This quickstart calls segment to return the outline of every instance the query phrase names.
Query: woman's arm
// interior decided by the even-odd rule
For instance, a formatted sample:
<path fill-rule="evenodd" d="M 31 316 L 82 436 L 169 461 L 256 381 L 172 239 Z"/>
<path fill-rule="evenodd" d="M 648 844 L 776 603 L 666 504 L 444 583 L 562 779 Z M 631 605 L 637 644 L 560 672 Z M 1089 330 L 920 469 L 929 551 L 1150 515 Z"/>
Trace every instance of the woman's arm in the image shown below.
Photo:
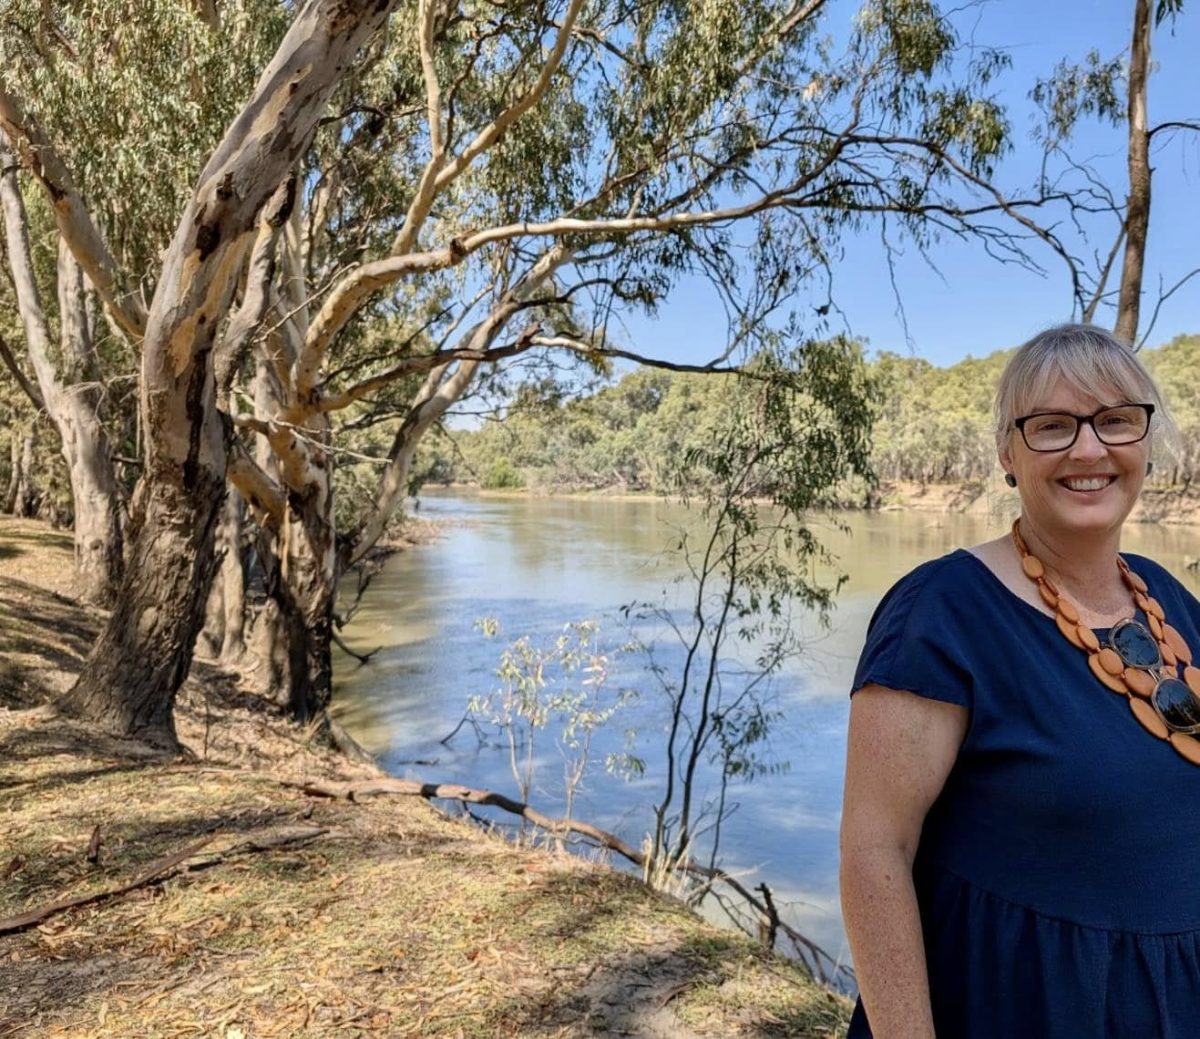
<path fill-rule="evenodd" d="M 875 1039 L 934 1039 L 923 938 L 912 878 L 912 865 L 926 813 L 942 789 L 966 732 L 968 716 L 966 708 L 868 684 L 854 695 L 851 705 L 841 839 L 841 893 L 843 914 L 859 987 Z"/>

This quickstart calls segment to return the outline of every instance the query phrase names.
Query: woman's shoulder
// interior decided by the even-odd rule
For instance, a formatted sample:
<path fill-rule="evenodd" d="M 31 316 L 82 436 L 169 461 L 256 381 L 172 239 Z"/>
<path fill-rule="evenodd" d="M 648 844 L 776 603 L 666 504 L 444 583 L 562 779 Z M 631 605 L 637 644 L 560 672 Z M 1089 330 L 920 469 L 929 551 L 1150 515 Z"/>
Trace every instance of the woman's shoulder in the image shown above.
<path fill-rule="evenodd" d="M 920 563 L 897 581 L 893 586 L 893 590 L 903 588 L 940 590 L 960 587 L 962 581 L 971 581 L 988 568 L 979 551 L 987 546 L 977 546 L 970 549 L 957 548 L 941 556 Z"/>
<path fill-rule="evenodd" d="M 962 548 L 918 565 L 898 580 L 881 600 L 868 626 L 866 643 L 855 674 L 852 692 L 870 684 L 912 692 L 924 697 L 970 707 L 973 683 L 967 658 L 970 654 L 966 627 L 971 610 L 964 602 L 964 592 L 977 577 L 981 563 Z"/>
<path fill-rule="evenodd" d="M 958 548 L 946 554 L 919 564 L 895 582 L 880 601 L 877 615 L 886 612 L 902 614 L 913 607 L 918 600 L 923 604 L 933 604 L 946 600 L 961 599 L 964 587 L 975 580 L 983 563 L 966 549 Z"/>

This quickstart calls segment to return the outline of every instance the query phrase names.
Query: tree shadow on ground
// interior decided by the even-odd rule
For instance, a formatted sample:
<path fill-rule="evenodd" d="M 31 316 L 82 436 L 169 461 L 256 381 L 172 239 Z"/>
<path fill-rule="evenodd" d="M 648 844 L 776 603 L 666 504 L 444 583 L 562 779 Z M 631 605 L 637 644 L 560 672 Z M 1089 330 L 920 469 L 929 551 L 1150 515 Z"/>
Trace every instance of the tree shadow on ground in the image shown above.
<path fill-rule="evenodd" d="M 53 714 L 52 708 L 44 706 L 27 711 L 31 720 L 42 720 L 41 724 L 10 724 L 0 731 L 0 775 L 6 766 L 54 756 L 118 759 L 135 768 L 140 763 L 161 763 L 173 760 L 175 755 L 137 741 L 108 736 L 91 726 L 63 718 L 56 718 L 52 724 L 43 722 L 48 713 Z"/>
<path fill-rule="evenodd" d="M 0 584 L 0 707 L 21 708 L 47 702 L 71 686 L 99 630 L 99 619 L 84 615 L 76 602 L 51 591 L 20 581 L 8 580 Z"/>
<path fill-rule="evenodd" d="M 706 1017 L 738 1026 L 718 1034 L 741 1039 L 829 1039 L 845 1026 L 845 1007 L 832 995 L 803 979 L 796 968 L 737 934 L 712 932 L 673 899 L 649 893 L 637 880 L 620 874 L 553 874 L 508 907 L 511 916 L 525 921 L 531 941 L 562 947 L 565 961 L 555 971 L 557 985 L 518 1007 L 499 1008 L 486 1025 L 500 1035 L 592 1034 L 660 1039 L 690 1039 L 717 1034 L 705 1026 Z M 571 960 L 582 956 L 576 969 Z"/>
<path fill-rule="evenodd" d="M 195 930 L 224 911 L 254 913 L 254 907 L 233 908 L 211 893 L 247 867 L 269 874 L 273 895 L 286 903 L 292 890 L 312 891 L 312 875 L 325 869 L 319 852 L 309 857 L 305 848 L 276 849 L 248 867 L 245 853 L 217 862 L 214 843 L 176 870 L 105 902 L 50 918 L 48 927 L 0 938 L 0 953 L 4 958 L 4 987 L 0 992 L 0 1035 L 43 1036 L 53 1022 L 82 1022 L 100 1001 L 134 993 L 147 999 L 206 975 L 209 957 L 220 957 L 223 970 L 238 978 L 238 959 L 254 960 L 253 942 L 226 950 L 217 943 L 195 955 L 171 955 L 171 944 L 184 927 Z M 106 830 L 101 865 L 89 868 L 84 861 L 84 843 L 72 851 L 40 856 L 7 881 L 5 894 L 24 905 L 17 912 L 55 901 L 63 888 L 77 888 L 85 870 L 96 887 L 115 887 L 127 882 L 165 855 L 186 848 L 203 836 L 264 838 L 297 827 L 297 813 L 287 805 L 235 814 L 201 813 Z M 153 907 L 144 910 L 151 922 L 142 923 L 143 908 L 167 897 L 188 908 L 179 910 L 175 931 L 164 929 Z"/>

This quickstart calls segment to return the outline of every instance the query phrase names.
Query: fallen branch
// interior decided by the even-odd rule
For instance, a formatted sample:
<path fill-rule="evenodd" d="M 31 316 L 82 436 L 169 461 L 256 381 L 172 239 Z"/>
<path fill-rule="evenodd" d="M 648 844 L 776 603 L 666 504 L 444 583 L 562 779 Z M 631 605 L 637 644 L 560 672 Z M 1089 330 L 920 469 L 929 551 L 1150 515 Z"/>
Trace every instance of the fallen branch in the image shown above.
<path fill-rule="evenodd" d="M 115 887 L 49 904 L 6 919 L 0 919 L 0 934 L 13 933 L 28 929 L 63 911 L 118 896 L 145 885 L 199 852 L 215 838 L 210 836 L 180 851 L 172 853 L 157 860 L 145 871 L 127 883 Z"/>
<path fill-rule="evenodd" d="M 0 919 L 0 935 L 24 931 L 61 912 L 117 897 L 162 879 L 164 874 L 194 858 L 217 838 L 219 834 L 213 834 L 181 850 L 167 855 L 155 861 L 145 870 L 128 882 L 96 892 L 51 903 L 12 917 Z M 301 831 L 292 831 L 258 837 L 249 836 L 190 865 L 188 869 L 205 869 L 240 853 L 266 851 L 281 847 L 307 843 L 329 831 L 321 828 L 311 828 Z"/>
<path fill-rule="evenodd" d="M 448 745 L 465 724 L 470 724 L 473 728 L 476 734 L 478 740 L 481 745 L 486 744 L 486 739 L 478 722 L 471 716 L 471 712 L 468 711 L 449 734 L 439 741 L 442 745 Z"/>
<path fill-rule="evenodd" d="M 434 784 L 411 780 L 386 778 L 343 783 L 281 780 L 284 786 L 300 789 L 307 795 L 354 801 L 371 796 L 417 796 L 427 799 L 444 799 L 499 808 L 525 819 L 554 836 L 561 836 L 572 833 L 589 838 L 601 847 L 614 852 L 643 869 L 647 866 L 647 856 L 617 836 L 585 822 L 573 819 L 555 819 L 540 812 L 531 806 L 493 791 L 475 789 L 453 784 Z M 675 864 L 675 871 L 726 884 L 759 914 L 761 920 L 783 932 L 800 953 L 811 956 L 816 975 L 826 984 L 832 982 L 823 964 L 837 968 L 837 961 L 818 945 L 777 917 L 778 913 L 726 871 L 690 860 Z M 802 958 L 801 965 L 812 974 L 814 969 Z"/>

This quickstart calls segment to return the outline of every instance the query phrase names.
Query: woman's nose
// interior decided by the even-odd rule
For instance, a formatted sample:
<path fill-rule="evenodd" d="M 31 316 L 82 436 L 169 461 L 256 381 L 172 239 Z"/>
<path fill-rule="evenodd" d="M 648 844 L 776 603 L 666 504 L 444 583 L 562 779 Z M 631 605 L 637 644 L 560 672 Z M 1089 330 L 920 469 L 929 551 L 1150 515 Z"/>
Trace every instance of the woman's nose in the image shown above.
<path fill-rule="evenodd" d="M 1083 421 L 1080 425 L 1075 443 L 1071 446 L 1070 457 L 1088 460 L 1093 460 L 1103 457 L 1107 452 L 1107 448 L 1099 438 L 1091 421 Z"/>

